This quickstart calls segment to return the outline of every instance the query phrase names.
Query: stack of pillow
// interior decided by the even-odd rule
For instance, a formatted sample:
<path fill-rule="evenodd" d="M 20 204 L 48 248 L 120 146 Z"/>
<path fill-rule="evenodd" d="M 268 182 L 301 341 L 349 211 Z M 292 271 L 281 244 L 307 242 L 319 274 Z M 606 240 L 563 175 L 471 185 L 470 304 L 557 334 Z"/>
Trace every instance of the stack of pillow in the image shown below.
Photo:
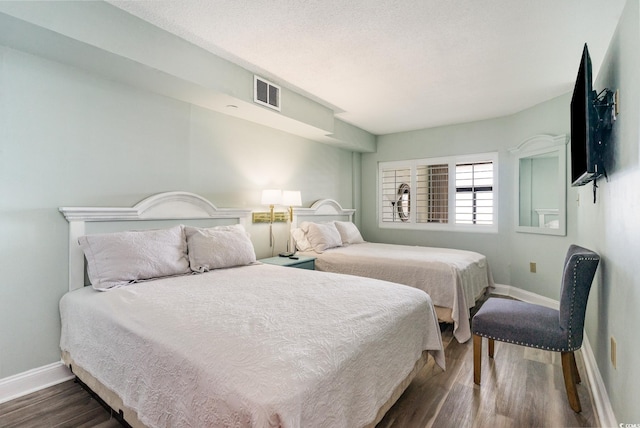
<path fill-rule="evenodd" d="M 241 225 L 237 225 L 200 228 L 180 225 L 166 229 L 154 230 L 131 231 L 83 236 L 78 240 L 87 260 L 87 273 L 94 289 L 105 290 L 151 279 L 188 274 L 195 272 L 200 273 L 215 269 L 246 265 L 256 262 L 256 256 L 249 235 Z"/>
<path fill-rule="evenodd" d="M 93 288 L 102 291 L 138 282 L 165 277 L 206 272 L 211 270 L 251 264 L 256 262 L 255 251 L 249 235 L 241 225 L 237 225 L 202 228 L 180 225 L 166 229 L 130 231 L 82 236 L 79 240 L 87 261 L 87 272 Z M 365 242 L 356 226 L 352 222 L 335 221 L 323 223 L 304 222 L 292 232 L 298 250 L 320 253 L 332 248 Z"/>
<path fill-rule="evenodd" d="M 351 222 L 341 221 L 335 221 L 331 222 L 318 223 L 310 222 L 302 222 L 298 228 L 292 230 L 292 236 L 296 244 L 297 249 L 304 252 L 313 251 L 317 253 L 323 253 L 325 250 L 352 244 L 364 243 L 362 236 L 356 225 Z"/>

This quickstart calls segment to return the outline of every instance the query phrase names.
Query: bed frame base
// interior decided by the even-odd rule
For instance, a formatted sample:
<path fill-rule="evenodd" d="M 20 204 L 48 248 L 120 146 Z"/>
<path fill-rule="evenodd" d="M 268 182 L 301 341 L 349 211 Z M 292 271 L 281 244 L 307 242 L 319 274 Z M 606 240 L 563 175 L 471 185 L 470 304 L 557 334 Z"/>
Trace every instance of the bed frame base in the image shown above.
<path fill-rule="evenodd" d="M 117 411 L 109 406 L 105 401 L 77 376 L 74 378 L 74 382 L 78 384 L 94 399 L 104 408 L 110 413 L 111 417 L 117 420 L 120 424 L 126 428 L 133 428 L 125 419 L 123 410 L 121 409 Z M 71 371 L 73 374 L 73 366 L 68 366 Z"/>
<path fill-rule="evenodd" d="M 124 426 L 130 428 L 146 428 L 146 425 L 142 423 L 139 419 L 136 411 L 125 405 L 117 394 L 107 387 L 87 371 L 76 363 L 68 352 L 62 351 L 62 362 L 71 370 L 79 384 L 84 389 L 104 407 L 115 418 Z"/>

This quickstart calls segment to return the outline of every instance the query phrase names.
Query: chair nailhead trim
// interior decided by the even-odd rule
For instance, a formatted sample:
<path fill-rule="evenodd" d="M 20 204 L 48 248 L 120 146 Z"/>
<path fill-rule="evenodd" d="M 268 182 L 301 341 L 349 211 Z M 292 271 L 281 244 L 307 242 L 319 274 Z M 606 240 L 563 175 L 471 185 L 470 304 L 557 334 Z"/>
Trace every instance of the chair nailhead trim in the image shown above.
<path fill-rule="evenodd" d="M 573 276 L 572 293 L 570 307 L 569 327 L 568 342 L 570 348 L 572 344 L 572 322 L 574 310 L 574 305 L 576 288 L 577 278 L 577 269 L 580 262 L 584 258 L 579 258 L 576 263 L 573 270 Z"/>
<path fill-rule="evenodd" d="M 508 340 L 477 332 L 473 333 L 474 334 L 484 337 L 502 342 L 512 343 L 513 344 L 535 348 L 558 352 L 572 352 L 581 348 L 579 347 L 573 347 L 557 349 L 555 348 L 540 346 L 532 344 L 516 341 Z"/>
<path fill-rule="evenodd" d="M 573 273 L 572 295 L 571 297 L 569 325 L 568 344 L 570 348 L 573 348 L 572 342 L 573 336 L 572 332 L 574 309 L 575 295 L 576 291 L 577 275 L 578 266 L 581 261 L 597 261 L 598 259 L 591 257 L 580 257 L 577 261 L 574 268 Z"/>

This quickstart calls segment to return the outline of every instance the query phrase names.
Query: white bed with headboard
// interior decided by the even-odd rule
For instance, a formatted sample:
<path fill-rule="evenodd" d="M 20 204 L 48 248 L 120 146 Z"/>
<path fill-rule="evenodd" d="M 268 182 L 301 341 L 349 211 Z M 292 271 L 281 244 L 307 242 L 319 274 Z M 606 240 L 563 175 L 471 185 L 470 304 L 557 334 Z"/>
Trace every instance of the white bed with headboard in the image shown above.
<path fill-rule="evenodd" d="M 493 284 L 492 276 L 485 256 L 476 252 L 454 249 L 365 242 L 356 226 L 352 222 L 355 210 L 342 208 L 335 200 L 324 199 L 315 202 L 310 208 L 295 209 L 291 232 L 294 243 L 301 254 L 316 257 L 315 265 L 317 270 L 375 278 L 407 285 L 422 289 L 430 295 L 440 320 L 454 324 L 454 335 L 459 342 L 465 342 L 471 337 L 469 311 Z"/>
<path fill-rule="evenodd" d="M 249 220 L 249 210 L 219 209 L 200 196 L 182 191 L 154 195 L 131 208 L 59 208 L 70 223 L 69 244 L 70 290 L 60 301 L 62 327 L 61 346 L 64 361 L 74 373 L 133 426 L 238 426 L 261 427 L 365 426 L 377 423 L 405 389 L 430 355 L 444 369 L 444 354 L 435 312 L 429 296 L 412 288 L 377 280 L 261 264 L 246 256 L 251 243 L 243 227 Z M 90 285 L 85 287 L 85 254 Z M 161 277 L 151 278 L 156 269 Z M 185 257 L 190 270 L 185 273 Z"/>

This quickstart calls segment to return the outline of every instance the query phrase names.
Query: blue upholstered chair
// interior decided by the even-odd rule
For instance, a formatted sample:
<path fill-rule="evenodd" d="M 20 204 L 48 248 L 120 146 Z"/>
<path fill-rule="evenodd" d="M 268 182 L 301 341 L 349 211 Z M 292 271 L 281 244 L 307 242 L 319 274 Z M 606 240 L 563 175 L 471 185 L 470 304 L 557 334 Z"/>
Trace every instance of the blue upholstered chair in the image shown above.
<path fill-rule="evenodd" d="M 575 383 L 581 383 L 575 360 L 574 352 L 582 346 L 585 314 L 589 291 L 600 259 L 598 254 L 573 244 L 569 249 L 565 259 L 559 310 L 519 301 L 501 298 L 490 298 L 485 302 L 472 319 L 472 325 L 474 356 L 474 383 L 480 385 L 481 373 L 482 336 L 488 339 L 489 357 L 493 358 L 495 340 L 552 351 L 561 352 L 564 381 L 570 406 L 576 412 L 581 412 L 581 407 Z"/>

